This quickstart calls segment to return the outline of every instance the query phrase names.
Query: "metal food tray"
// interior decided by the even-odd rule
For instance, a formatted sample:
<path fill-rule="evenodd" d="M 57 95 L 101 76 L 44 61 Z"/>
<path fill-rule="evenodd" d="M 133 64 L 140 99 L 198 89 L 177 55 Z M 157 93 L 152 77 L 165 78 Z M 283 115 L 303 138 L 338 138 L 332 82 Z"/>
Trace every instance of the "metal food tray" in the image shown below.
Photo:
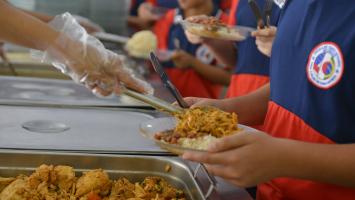
<path fill-rule="evenodd" d="M 116 155 L 94 154 L 62 153 L 46 152 L 24 151 L 0 151 L 0 177 L 14 177 L 20 174 L 31 174 L 36 168 L 42 164 L 61 165 L 68 165 L 73 167 L 79 173 L 93 169 L 101 168 L 107 172 L 112 180 L 121 177 L 125 177 L 134 182 L 142 181 L 147 176 L 158 176 L 164 178 L 173 186 L 183 190 L 189 200 L 201 200 L 206 199 L 212 193 L 208 192 L 204 195 L 195 176 L 191 171 L 187 164 L 181 160 L 176 158 L 143 156 L 130 156 Z M 167 173 L 165 169 L 168 164 L 172 169 Z"/>
<path fill-rule="evenodd" d="M 145 138 L 140 134 L 139 127 L 140 123 L 154 118 L 154 112 L 129 111 L 115 109 L 77 108 L 69 108 L 17 106 L 6 106 L 0 105 L 0 113 L 5 113 L 0 116 L 0 149 L 35 150 L 64 151 L 90 152 L 93 153 L 115 153 L 161 155 L 170 154 L 156 146 L 153 142 Z M 23 125 L 42 120 L 48 122 L 49 126 L 56 125 L 57 123 L 66 125 L 70 129 L 63 130 L 59 129 L 57 132 L 29 130 Z"/>

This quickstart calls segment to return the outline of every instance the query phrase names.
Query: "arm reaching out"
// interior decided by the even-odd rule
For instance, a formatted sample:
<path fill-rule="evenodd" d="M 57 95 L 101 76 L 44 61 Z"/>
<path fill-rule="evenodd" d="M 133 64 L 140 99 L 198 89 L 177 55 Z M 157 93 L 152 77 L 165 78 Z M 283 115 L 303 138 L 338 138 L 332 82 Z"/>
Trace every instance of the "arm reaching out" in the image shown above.
<path fill-rule="evenodd" d="M 57 17 L 50 26 L 35 18 L 13 7 L 4 1 L 0 0 L 0 24 L 2 24 L 2 28 L 0 32 L 0 39 L 31 48 L 40 50 L 44 52 L 41 59 L 52 64 L 63 72 L 71 77 L 74 81 L 84 84 L 98 94 L 104 95 L 108 95 L 114 92 L 119 95 L 122 82 L 128 87 L 137 91 L 147 93 L 152 93 L 153 89 L 149 84 L 135 77 L 131 70 L 124 66 L 120 56 L 106 49 L 99 40 L 87 34 L 83 27 L 81 27 L 71 15 L 67 13 Z"/>

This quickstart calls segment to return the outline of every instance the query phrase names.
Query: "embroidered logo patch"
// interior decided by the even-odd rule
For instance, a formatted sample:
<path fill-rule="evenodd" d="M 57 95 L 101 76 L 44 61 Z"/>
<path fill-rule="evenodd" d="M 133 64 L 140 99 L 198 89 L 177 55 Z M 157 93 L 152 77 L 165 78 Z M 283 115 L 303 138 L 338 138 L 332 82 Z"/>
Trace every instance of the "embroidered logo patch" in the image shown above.
<path fill-rule="evenodd" d="M 307 66 L 307 72 L 308 80 L 314 85 L 322 89 L 328 89 L 336 85 L 341 79 L 344 69 L 344 63 L 342 53 L 338 45 L 332 42 L 322 42 L 313 49 L 310 54 Z"/>
<path fill-rule="evenodd" d="M 213 54 L 212 54 L 207 46 L 203 45 L 202 45 L 196 50 L 196 54 L 195 52 L 197 58 L 202 62 L 206 64 L 211 64 L 214 60 L 215 59 Z"/>

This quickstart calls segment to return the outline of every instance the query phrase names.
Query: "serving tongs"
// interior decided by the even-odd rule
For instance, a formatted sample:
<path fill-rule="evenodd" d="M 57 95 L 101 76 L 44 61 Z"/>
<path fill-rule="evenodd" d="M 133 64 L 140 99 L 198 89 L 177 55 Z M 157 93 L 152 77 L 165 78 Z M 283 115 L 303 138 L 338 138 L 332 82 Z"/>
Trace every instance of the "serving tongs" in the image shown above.
<path fill-rule="evenodd" d="M 150 54 L 152 64 L 153 64 L 154 68 L 160 76 L 163 81 L 164 86 L 169 89 L 169 90 L 173 95 L 179 103 L 180 107 L 175 106 L 166 101 L 163 100 L 152 95 L 148 95 L 139 93 L 124 87 L 123 88 L 123 94 L 145 103 L 159 110 L 164 111 L 173 115 L 182 111 L 184 107 L 185 108 L 189 108 L 188 104 L 184 101 L 182 97 L 176 88 L 171 82 L 161 66 L 158 59 L 155 54 L 152 52 Z"/>
<path fill-rule="evenodd" d="M 148 95 L 139 93 L 134 91 L 127 88 L 123 88 L 123 94 L 124 94 L 137 100 L 145 103 L 161 111 L 163 111 L 173 115 L 182 111 L 182 108 L 177 107 L 170 104 L 170 103 L 163 100 L 152 95 Z"/>
<path fill-rule="evenodd" d="M 183 98 L 181 95 L 178 90 L 172 83 L 165 72 L 156 56 L 152 51 L 150 54 L 150 58 L 152 63 L 155 70 L 159 75 L 164 85 L 171 93 L 174 96 L 181 108 L 189 108 L 189 106 L 186 101 L 185 102 Z M 207 196 L 211 196 L 210 195 L 216 187 L 217 181 L 214 176 L 211 175 L 203 163 L 199 163 L 198 167 L 195 169 L 194 173 L 194 177 L 196 177 L 199 170 L 202 169 L 207 175 L 208 180 L 211 184 L 208 190 L 207 195 Z"/>
<path fill-rule="evenodd" d="M 248 0 L 248 3 L 253 13 L 256 18 L 257 22 L 257 27 L 261 29 L 265 28 L 265 24 L 268 29 L 271 25 L 271 18 L 272 12 L 273 0 L 265 0 L 264 9 L 262 14 L 261 10 L 255 0 Z M 265 18 L 266 24 L 264 21 L 264 16 Z"/>
<path fill-rule="evenodd" d="M 266 26 L 265 25 L 261 11 L 256 1 L 254 0 L 248 0 L 248 3 L 253 13 L 256 18 L 257 22 L 257 27 L 261 29 L 262 29 Z"/>
<path fill-rule="evenodd" d="M 160 77 L 162 81 L 164 86 L 167 88 L 177 101 L 180 107 L 183 108 L 189 108 L 189 105 L 185 102 L 183 98 L 177 89 L 172 83 L 165 72 L 158 59 L 156 55 L 152 52 L 150 54 L 150 58 L 153 66 L 155 70 L 158 74 Z"/>
<path fill-rule="evenodd" d="M 266 26 L 269 28 L 271 25 L 271 18 L 272 12 L 273 0 L 265 0 L 264 10 L 264 14 L 266 22 Z"/>

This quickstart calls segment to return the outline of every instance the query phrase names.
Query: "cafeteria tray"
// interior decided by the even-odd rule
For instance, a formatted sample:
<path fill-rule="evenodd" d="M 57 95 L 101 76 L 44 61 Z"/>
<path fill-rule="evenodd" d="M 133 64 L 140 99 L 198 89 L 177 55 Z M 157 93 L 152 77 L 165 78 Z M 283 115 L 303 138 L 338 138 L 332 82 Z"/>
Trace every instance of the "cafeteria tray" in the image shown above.
<path fill-rule="evenodd" d="M 67 105 L 74 106 L 72 105 L 83 106 L 106 106 L 129 107 L 151 108 L 151 107 L 126 96 L 106 98 L 99 98 L 92 94 L 92 92 L 83 86 L 75 83 L 71 80 L 58 80 L 38 78 L 12 77 L 0 76 L 0 104 L 32 104 L 39 105 L 43 104 L 52 105 Z"/>
<path fill-rule="evenodd" d="M 177 158 L 142 156 L 125 156 L 121 155 L 89 154 L 65 153 L 42 152 L 13 151 L 0 151 L 0 176 L 5 177 L 13 177 L 19 174 L 31 174 L 36 168 L 42 164 L 61 165 L 68 165 L 74 167 L 78 176 L 82 172 L 100 168 L 108 172 L 111 179 L 116 179 L 120 177 L 125 177 L 134 182 L 142 181 L 146 176 L 158 176 L 164 178 L 173 186 L 183 190 L 189 200 L 201 200 L 206 199 L 202 191 L 194 175 L 191 170 L 185 162 Z M 170 166 L 171 169 L 167 172 L 166 166 Z"/>
<path fill-rule="evenodd" d="M 162 155 L 170 155 L 169 153 L 159 148 L 151 141 L 143 137 L 139 131 L 139 124 L 153 118 L 157 115 L 155 111 L 145 111 L 145 112 L 130 110 L 82 108 L 69 108 L 22 106 L 8 106 L 0 105 L 0 145 L 0 149 L 16 149 L 66 151 L 88 152 L 95 153 L 114 153 L 137 154 Z M 49 127 L 48 131 L 42 127 Z"/>

